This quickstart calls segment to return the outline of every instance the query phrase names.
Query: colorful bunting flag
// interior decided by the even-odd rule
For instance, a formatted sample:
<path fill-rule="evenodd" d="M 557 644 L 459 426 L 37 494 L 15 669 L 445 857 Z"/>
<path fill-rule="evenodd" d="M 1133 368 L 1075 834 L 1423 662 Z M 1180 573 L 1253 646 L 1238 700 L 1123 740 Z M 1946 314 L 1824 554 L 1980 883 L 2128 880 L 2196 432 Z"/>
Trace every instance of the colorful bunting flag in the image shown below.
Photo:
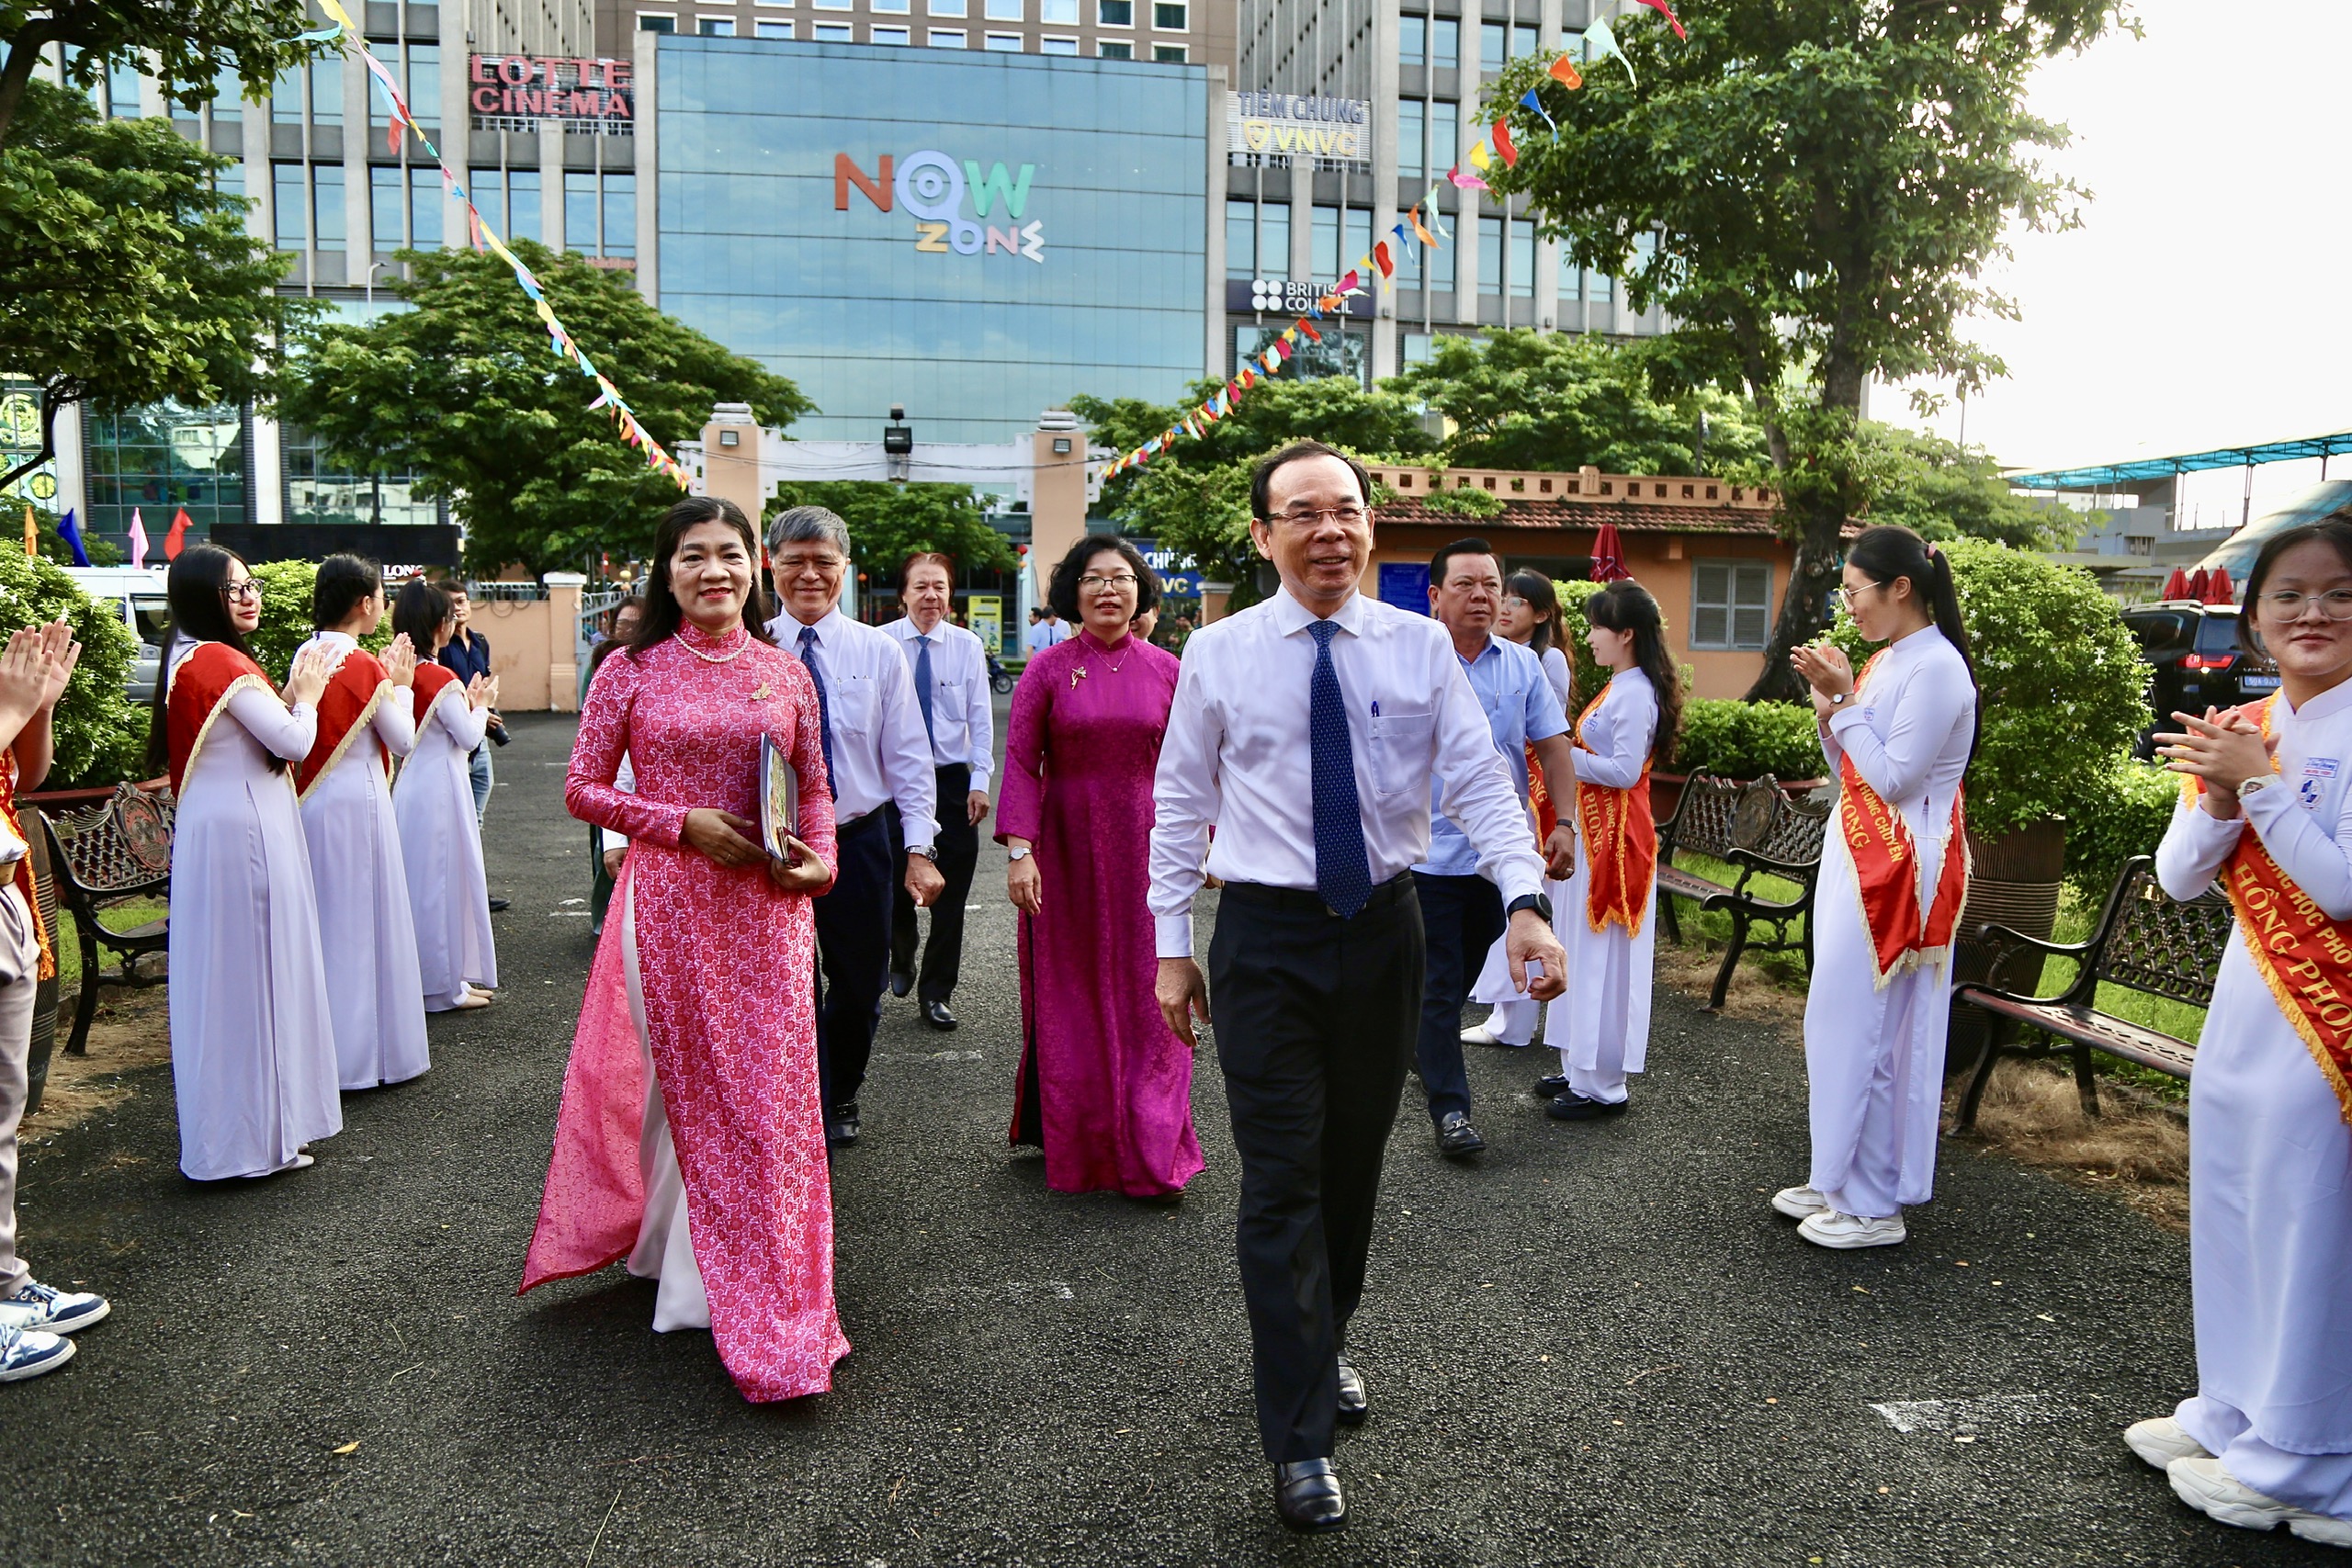
<path fill-rule="evenodd" d="M 1437 243 L 1429 231 L 1422 223 L 1419 215 L 1420 209 L 1418 205 L 1408 214 L 1408 219 L 1415 234 L 1424 246 L 1434 246 Z"/>
<path fill-rule="evenodd" d="M 39 556 L 37 523 L 33 505 L 28 501 L 25 509 L 23 544 L 24 551 L 28 559 Z"/>
<path fill-rule="evenodd" d="M 1564 54 L 1555 60 L 1548 68 L 1548 74 L 1560 81 L 1571 90 L 1580 89 L 1583 85 L 1583 78 L 1570 56 Z"/>
<path fill-rule="evenodd" d="M 130 549 L 130 565 L 135 569 L 144 569 L 149 542 L 138 507 L 135 505 L 128 534 Z"/>
<path fill-rule="evenodd" d="M 1486 140 L 1482 140 L 1470 150 L 1469 162 L 1482 173 L 1491 172 L 1493 165 L 1493 158 Z"/>
<path fill-rule="evenodd" d="M 191 526 L 192 521 L 184 507 L 176 509 L 164 547 L 167 560 L 175 560 L 185 547 L 187 531 Z"/>
<path fill-rule="evenodd" d="M 1373 252 L 1374 261 L 1384 278 L 1393 276 L 1395 270 L 1388 242 L 1385 240 L 1375 244 Z"/>
<path fill-rule="evenodd" d="M 89 568 L 92 563 L 86 552 L 84 541 L 76 525 L 74 509 L 69 508 L 61 519 L 58 527 L 59 534 L 68 546 L 77 568 Z"/>
<path fill-rule="evenodd" d="M 1634 85 L 1638 88 L 1638 81 L 1630 60 L 1625 54 L 1607 19 L 1597 17 L 1582 34 L 1589 61 L 1603 59 L 1612 55 L 1623 63 Z"/>
<path fill-rule="evenodd" d="M 1666 0 L 1637 0 L 1638 4 L 1646 6 L 1659 12 L 1668 22 L 1678 39 L 1687 39 L 1687 32 L 1676 15 Z"/>
<path fill-rule="evenodd" d="M 1492 129 L 1492 139 L 1496 150 L 1503 159 L 1506 167 L 1514 167 L 1518 160 L 1518 152 L 1510 136 L 1507 118 L 1498 118 Z"/>
<path fill-rule="evenodd" d="M 1485 181 L 1476 175 L 1464 173 L 1457 167 L 1449 171 L 1448 178 L 1458 187 L 1468 188 L 1486 189 L 1489 188 Z"/>
<path fill-rule="evenodd" d="M 1519 101 L 1541 118 L 1548 127 L 1556 136 L 1559 128 L 1543 105 L 1539 93 L 1531 88 Z"/>

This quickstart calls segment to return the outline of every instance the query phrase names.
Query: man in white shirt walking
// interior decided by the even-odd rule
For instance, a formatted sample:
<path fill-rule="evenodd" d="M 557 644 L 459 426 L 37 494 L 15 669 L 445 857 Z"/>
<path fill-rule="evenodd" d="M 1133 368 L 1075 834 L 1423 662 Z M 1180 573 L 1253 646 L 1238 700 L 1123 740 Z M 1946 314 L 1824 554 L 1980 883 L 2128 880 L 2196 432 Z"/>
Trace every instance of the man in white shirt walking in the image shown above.
<path fill-rule="evenodd" d="M 1361 1423 L 1370 1409 L 1363 1381 L 1343 1353 L 1345 1327 L 1362 1294 L 1382 1159 L 1412 1051 L 1422 989 L 1423 936 L 1410 867 L 1430 854 L 1431 777 L 1442 807 L 1475 845 L 1479 872 L 1503 889 L 1512 977 L 1542 999 L 1559 995 L 1564 960 L 1541 889 L 1544 868 L 1481 707 L 1442 626 L 1359 594 L 1373 542 L 1369 476 L 1360 463 L 1319 443 L 1301 442 L 1261 459 L 1252 478 L 1252 538 L 1283 580 L 1274 598 L 1196 631 L 1188 645 L 1157 769 L 1148 897 L 1159 953 L 1158 998 L 1171 1028 L 1189 1043 L 1215 1001 L 1217 1044 L 1243 1175 L 1237 1251 L 1251 1323 L 1257 1416 L 1283 1521 L 1295 1529 L 1333 1529 L 1345 1522 L 1345 1502 L 1331 1461 L 1335 1422 Z M 1207 874 L 1224 882 L 1205 986 L 1193 955 L 1190 908 Z"/>
<path fill-rule="evenodd" d="M 1024 649 L 1033 656 L 1066 639 L 1070 632 L 1060 623 L 1055 611 L 1049 606 L 1040 606 L 1031 610 L 1031 624 L 1024 635 Z"/>
<path fill-rule="evenodd" d="M 902 617 L 880 628 L 899 640 L 909 667 L 934 772 L 938 816 L 937 866 L 945 886 L 931 909 L 931 931 L 916 974 L 918 919 L 914 900 L 903 886 L 895 893 L 890 960 L 890 987 L 895 997 L 915 992 L 924 1021 L 936 1030 L 954 1030 L 958 1024 L 948 1004 L 958 979 L 966 910 L 978 858 L 978 827 L 989 812 L 992 751 L 990 690 L 983 648 L 978 636 L 946 620 L 953 592 L 953 562 L 944 553 L 919 552 L 909 557 L 901 570 Z"/>
<path fill-rule="evenodd" d="M 849 533 L 839 516 L 820 507 L 795 507 L 781 513 L 768 525 L 771 579 L 784 609 L 766 628 L 782 649 L 800 659 L 815 682 L 838 825 L 839 872 L 832 888 L 814 900 L 820 973 L 816 1031 L 828 1145 L 853 1145 L 861 1132 L 858 1095 L 871 1057 L 888 967 L 892 891 L 901 876 L 893 853 L 890 808 L 896 808 L 905 845 L 903 887 L 917 905 L 930 906 L 944 884 L 935 864 L 935 777 L 910 679 L 895 637 L 843 616 L 836 606 L 853 558 Z"/>

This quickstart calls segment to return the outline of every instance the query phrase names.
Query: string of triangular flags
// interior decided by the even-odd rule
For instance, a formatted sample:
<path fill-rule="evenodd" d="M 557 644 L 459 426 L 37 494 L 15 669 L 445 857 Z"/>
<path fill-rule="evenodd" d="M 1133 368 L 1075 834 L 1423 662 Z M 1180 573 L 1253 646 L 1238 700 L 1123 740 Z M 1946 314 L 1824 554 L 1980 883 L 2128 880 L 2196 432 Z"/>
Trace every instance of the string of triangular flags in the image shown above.
<path fill-rule="evenodd" d="M 1188 412 L 1164 433 L 1112 460 L 1102 472 L 1106 479 L 1144 463 L 1184 439 L 1201 439 L 1206 426 L 1224 417 L 1260 381 L 1270 378 L 1300 354 L 1299 340 L 1322 341 L 1315 322 L 1343 308 L 1346 299 L 1363 291 L 1364 281 L 1375 272 L 1383 282 L 1394 276 L 1397 255 L 1415 243 L 1429 250 L 1453 237 L 1442 220 L 1435 198 L 1447 182 L 1461 188 L 1488 189 L 1482 174 L 1491 171 L 1498 156 L 1506 167 L 1515 166 L 1520 155 L 1505 113 L 1486 129 L 1456 164 L 1378 242 L 1264 350 L 1245 358 L 1236 374 L 1216 394 Z M 1633 67 L 1607 18 L 1596 18 L 1581 34 L 1582 50 L 1560 53 L 1547 67 L 1547 73 L 1572 92 L 1585 84 L 1578 65 L 1614 56 L 1638 86 Z M 1667 0 L 1636 0 L 1662 14 L 1679 39 L 1688 35 Z M 1536 114 L 1556 133 L 1558 128 L 1532 88 L 1517 101 Z"/>
<path fill-rule="evenodd" d="M 494 254 L 512 267 L 518 285 L 534 303 L 537 316 L 549 333 L 551 353 L 574 362 L 600 390 L 589 409 L 609 409 L 622 439 L 644 453 L 648 467 L 669 476 L 684 490 L 690 486 L 687 472 L 641 423 L 615 384 L 593 364 L 555 313 L 532 271 L 512 253 L 475 206 L 460 176 L 410 113 L 398 80 L 367 45 L 362 30 L 338 0 L 317 0 L 323 11 L 339 26 L 300 36 L 314 42 L 339 36 L 346 51 L 355 52 L 390 103 L 387 141 L 397 154 L 403 129 L 413 134 L 441 172 L 445 191 L 464 206 L 469 242 L 477 251 Z"/>

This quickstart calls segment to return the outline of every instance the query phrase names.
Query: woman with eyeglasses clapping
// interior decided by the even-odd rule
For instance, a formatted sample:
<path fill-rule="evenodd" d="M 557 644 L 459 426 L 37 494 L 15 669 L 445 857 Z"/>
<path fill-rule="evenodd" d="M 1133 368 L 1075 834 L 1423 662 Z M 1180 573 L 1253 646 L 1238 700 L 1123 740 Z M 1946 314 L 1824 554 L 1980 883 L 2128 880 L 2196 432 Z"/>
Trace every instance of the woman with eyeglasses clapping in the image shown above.
<path fill-rule="evenodd" d="M 168 944 L 170 1030 L 184 1174 L 198 1180 L 266 1176 L 312 1164 L 302 1145 L 341 1130 L 337 1059 L 310 856 L 289 766 L 311 751 L 331 660 L 317 649 L 296 656 L 281 699 L 245 642 L 261 620 L 261 587 L 237 555 L 212 545 L 189 546 L 171 566 L 166 585 L 171 612 L 153 705 L 150 764 L 167 771 L 177 799 L 172 846 L 172 906 Z"/>

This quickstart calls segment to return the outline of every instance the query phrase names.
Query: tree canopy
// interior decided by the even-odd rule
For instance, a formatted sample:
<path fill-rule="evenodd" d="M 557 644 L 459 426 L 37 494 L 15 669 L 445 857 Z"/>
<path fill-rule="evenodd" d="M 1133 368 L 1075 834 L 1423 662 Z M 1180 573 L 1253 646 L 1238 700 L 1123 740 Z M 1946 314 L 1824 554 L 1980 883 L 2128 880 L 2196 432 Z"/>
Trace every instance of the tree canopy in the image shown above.
<path fill-rule="evenodd" d="M 396 288 L 413 307 L 363 326 L 334 325 L 316 332 L 289 367 L 282 417 L 322 435 L 333 457 L 363 471 L 414 473 L 421 496 L 448 499 L 467 518 L 467 567 L 486 575 L 513 563 L 533 571 L 580 568 L 599 555 L 648 557 L 660 515 L 680 491 L 618 437 L 606 412 L 590 409 L 595 386 L 549 352 L 548 335 L 504 261 L 470 251 L 401 252 L 415 276 Z M 747 402 L 761 423 L 778 426 L 814 410 L 796 386 L 646 303 L 628 276 L 521 239 L 512 243 L 582 350 L 619 386 L 644 426 L 669 449 L 699 434 L 717 401 Z"/>
<path fill-rule="evenodd" d="M 0 479 L 0 487 L 51 457 L 56 409 L 91 398 L 124 407 L 174 398 L 189 404 L 238 403 L 267 395 L 286 333 L 314 316 L 309 303 L 274 293 L 285 260 L 246 232 L 244 200 L 216 189 L 216 175 L 233 161 L 205 152 L 160 119 L 98 119 L 82 95 L 36 80 L 24 85 L 12 136 L 0 152 L 0 363 L 41 388 L 43 446 L 27 464 Z"/>
<path fill-rule="evenodd" d="M 767 506 L 767 517 L 793 505 L 820 505 L 840 515 L 851 532 L 855 566 L 865 579 L 864 592 L 887 599 L 896 598 L 899 572 L 907 557 L 919 550 L 944 553 L 955 561 L 959 581 L 973 570 L 1010 569 L 1016 562 L 1008 537 L 989 524 L 980 499 L 967 486 L 942 483 L 888 483 L 867 481 L 786 482 Z"/>
<path fill-rule="evenodd" d="M 247 96 L 266 96 L 278 72 L 340 46 L 335 41 L 303 42 L 299 36 L 312 28 L 301 0 L 53 0 L 47 4 L 0 0 L 0 37 L 7 51 L 0 67 L 0 143 L 14 134 L 16 118 L 45 49 L 61 49 L 67 83 L 85 89 L 96 84 L 114 62 L 133 58 L 181 104 L 212 101 L 224 77 L 234 76 Z"/>
<path fill-rule="evenodd" d="M 1754 695 L 1792 694 L 1786 652 L 1821 626 L 1845 520 L 1868 506 L 1867 463 L 1856 433 L 1865 382 L 1935 376 L 1971 391 L 2003 367 L 1962 331 L 1971 314 L 2014 315 L 2014 305 L 1979 280 L 2012 223 L 2041 231 L 2074 226 L 2085 191 L 2044 167 L 2041 153 L 2065 146 L 2066 130 L 2026 110 L 2025 85 L 2041 62 L 2095 40 L 2122 19 L 2124 0 L 1724 0 L 1686 17 L 1687 40 L 1670 38 L 1661 17 L 1621 18 L 1617 31 L 1642 85 L 1611 66 L 1592 72 L 1583 91 L 1566 92 L 1532 58 L 1509 66 L 1488 101 L 1510 106 L 1534 89 L 1559 127 L 1556 136 L 1523 107 L 1512 110 L 1522 150 L 1516 166 L 1490 175 L 1497 191 L 1529 195 L 1577 264 L 1620 276 L 1635 309 L 1659 305 L 1675 323 L 1656 348 L 1652 372 L 1671 385 L 1741 387 L 1758 406 L 1798 556 Z"/>

